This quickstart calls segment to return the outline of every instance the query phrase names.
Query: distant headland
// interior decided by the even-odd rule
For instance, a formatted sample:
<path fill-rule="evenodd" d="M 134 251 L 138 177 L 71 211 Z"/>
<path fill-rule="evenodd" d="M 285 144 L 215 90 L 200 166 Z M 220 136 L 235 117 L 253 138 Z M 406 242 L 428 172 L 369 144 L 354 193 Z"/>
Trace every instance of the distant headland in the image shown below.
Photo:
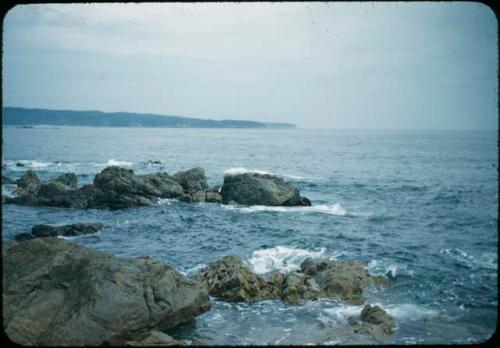
<path fill-rule="evenodd" d="M 74 126 L 107 127 L 154 127 L 177 128 L 256 128 L 285 129 L 296 128 L 295 124 L 285 123 L 271 123 L 242 120 L 216 120 L 167 115 L 140 113 L 118 112 L 84 111 L 40 109 L 32 109 L 16 107 L 2 107 L 2 125 L 15 126 L 37 126 L 41 125 Z"/>

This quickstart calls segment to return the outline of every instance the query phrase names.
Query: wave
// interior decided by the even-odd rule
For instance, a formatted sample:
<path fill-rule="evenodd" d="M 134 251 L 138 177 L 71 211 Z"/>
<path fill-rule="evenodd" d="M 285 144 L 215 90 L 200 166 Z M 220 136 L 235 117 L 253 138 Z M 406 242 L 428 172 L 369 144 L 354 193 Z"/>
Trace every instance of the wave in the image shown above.
<path fill-rule="evenodd" d="M 348 215 L 346 211 L 340 204 L 336 203 L 332 205 L 323 204 L 306 207 L 299 206 L 295 207 L 273 206 L 264 206 L 260 205 L 248 206 L 223 205 L 224 208 L 230 210 L 234 210 L 245 213 L 273 212 L 286 213 L 319 213 L 326 214 L 343 216 Z"/>
<path fill-rule="evenodd" d="M 283 246 L 277 246 L 273 248 L 260 249 L 253 252 L 251 257 L 248 262 L 254 272 L 261 274 L 276 270 L 287 272 L 299 269 L 302 262 L 308 257 L 315 258 L 322 257 L 325 253 L 326 249 L 322 248 L 318 250 L 308 250 Z"/>
<path fill-rule="evenodd" d="M 133 164 L 132 162 L 124 161 L 120 161 L 113 159 L 111 159 L 107 161 L 106 165 L 109 166 L 121 166 L 128 167 L 133 166 Z"/>
<path fill-rule="evenodd" d="M 497 268 L 497 253 L 484 253 L 480 255 L 473 255 L 466 252 L 458 248 L 447 248 L 440 250 L 440 254 L 443 254 L 448 256 L 457 262 L 464 265 L 469 268 L 474 269 L 483 268 L 487 269 L 496 270 Z"/>
<path fill-rule="evenodd" d="M 233 168 L 229 168 L 224 171 L 224 175 L 233 175 L 249 173 L 255 173 L 265 175 L 265 174 L 272 175 L 276 175 L 284 177 L 289 179 L 296 180 L 304 180 L 304 177 L 296 175 L 286 174 L 274 174 L 270 172 L 256 169 L 249 169 L 242 167 L 235 167 Z"/>
<path fill-rule="evenodd" d="M 158 199 L 158 202 L 157 200 L 156 205 L 171 205 L 179 200 L 170 198 L 164 198 L 166 199 L 160 198 L 162 199 Z"/>
<path fill-rule="evenodd" d="M 58 166 L 62 163 L 58 162 L 45 162 L 33 160 L 19 160 L 15 161 L 11 160 L 6 160 L 3 166 L 3 167 L 10 170 L 19 171 L 24 171 L 27 169 L 34 169 L 45 168 L 53 166 Z"/>
<path fill-rule="evenodd" d="M 395 278 L 399 274 L 403 275 L 414 276 L 414 271 L 409 269 L 408 269 L 406 265 L 400 265 L 389 262 L 385 260 L 384 261 L 378 260 L 371 260 L 367 265 L 369 272 L 374 275 L 381 276 L 385 276 L 389 278 Z"/>

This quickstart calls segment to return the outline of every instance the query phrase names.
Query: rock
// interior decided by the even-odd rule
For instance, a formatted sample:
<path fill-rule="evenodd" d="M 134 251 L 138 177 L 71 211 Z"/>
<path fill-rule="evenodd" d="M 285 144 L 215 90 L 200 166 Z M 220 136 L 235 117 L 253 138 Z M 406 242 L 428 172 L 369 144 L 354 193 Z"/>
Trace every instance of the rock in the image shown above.
<path fill-rule="evenodd" d="M 132 341 L 125 342 L 125 346 L 179 346 L 183 345 L 183 343 L 162 332 L 154 330 L 150 332 L 143 336 Z"/>
<path fill-rule="evenodd" d="M 200 167 L 196 167 L 186 171 L 180 171 L 173 175 L 174 180 L 176 180 L 183 188 L 185 193 L 192 194 L 199 191 L 204 191 L 209 187 L 206 180 L 205 173 L 204 169 Z"/>
<path fill-rule="evenodd" d="M 13 179 L 6 176 L 2 175 L 2 185 L 7 184 L 13 184 L 16 182 Z"/>
<path fill-rule="evenodd" d="M 26 165 L 20 162 L 17 162 L 16 165 L 16 167 L 26 167 Z"/>
<path fill-rule="evenodd" d="M 14 236 L 14 240 L 18 242 L 21 242 L 33 239 L 35 238 L 32 234 L 24 232 L 23 233 L 17 234 Z"/>
<path fill-rule="evenodd" d="M 78 183 L 77 176 L 73 173 L 65 173 L 53 180 L 56 182 L 60 183 L 64 185 L 69 189 L 73 189 L 74 190 L 78 188 Z"/>
<path fill-rule="evenodd" d="M 93 207 L 107 207 L 115 209 L 149 205 L 155 203 L 158 198 L 177 198 L 182 192 L 182 187 L 166 173 L 160 173 L 136 176 L 132 170 L 115 166 L 111 166 L 104 169 L 101 173 L 97 174 L 94 180 L 94 184 L 97 190 L 95 199 L 93 203 Z"/>
<path fill-rule="evenodd" d="M 15 182 L 20 190 L 21 188 L 24 193 L 35 193 L 37 192 L 39 188 L 41 183 L 35 172 L 31 170 L 28 170 L 24 175 Z"/>
<path fill-rule="evenodd" d="M 32 231 L 32 236 L 39 238 L 55 236 L 76 236 L 90 234 L 95 233 L 104 228 L 104 225 L 100 223 L 79 223 L 75 224 L 66 225 L 58 226 L 54 226 L 42 224 L 33 226 Z"/>
<path fill-rule="evenodd" d="M 358 261 L 348 261 L 344 262 L 332 261 L 322 261 L 316 266 L 310 266 L 304 268 L 308 271 L 311 267 L 315 267 L 317 273 L 312 277 L 326 297 L 337 298 L 352 304 L 358 305 L 363 303 L 364 299 L 362 295 L 363 289 L 376 284 L 375 281 L 366 269 L 366 265 Z"/>
<path fill-rule="evenodd" d="M 385 310 L 378 306 L 374 306 L 366 305 L 363 309 L 361 313 L 361 320 L 365 323 L 371 324 L 380 327 L 385 334 L 389 334 L 393 332 L 396 327 L 396 324 L 394 320 Z"/>
<path fill-rule="evenodd" d="M 195 279 L 199 280 L 208 290 L 209 294 L 221 299 L 234 302 L 244 301 L 251 302 L 259 301 L 278 297 L 278 293 L 270 282 L 256 274 L 249 269 L 238 256 L 225 256 L 224 258 L 202 269 L 196 274 Z"/>
<path fill-rule="evenodd" d="M 222 196 L 219 194 L 220 193 L 207 191 L 206 193 L 205 200 L 206 202 L 215 203 L 222 203 Z"/>
<path fill-rule="evenodd" d="M 13 245 L 3 252 L 3 319 L 4 331 L 13 342 L 23 345 L 81 346 L 86 345 L 122 345 L 154 330 L 163 331 L 185 322 L 191 321 L 194 317 L 210 308 L 207 292 L 200 283 L 186 277 L 165 264 L 148 258 L 124 259 L 79 245 L 60 238 L 40 238 Z"/>
<path fill-rule="evenodd" d="M 288 182 L 285 183 L 283 179 L 277 176 L 266 174 L 248 173 L 233 175 L 225 175 L 221 191 L 224 205 L 233 201 L 239 204 L 250 205 L 284 206 L 303 205 L 310 205 L 310 201 L 306 199 L 301 199 L 299 191 Z"/>

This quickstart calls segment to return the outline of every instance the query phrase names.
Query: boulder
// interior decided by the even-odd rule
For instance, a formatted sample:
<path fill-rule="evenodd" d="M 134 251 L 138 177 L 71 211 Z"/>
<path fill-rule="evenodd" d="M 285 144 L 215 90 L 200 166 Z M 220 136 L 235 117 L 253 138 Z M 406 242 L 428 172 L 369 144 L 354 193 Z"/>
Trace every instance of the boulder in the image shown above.
<path fill-rule="evenodd" d="M 224 205 L 233 202 L 240 204 L 249 205 L 284 206 L 311 205 L 309 200 L 300 196 L 299 191 L 288 182 L 284 182 L 283 178 L 274 175 L 253 173 L 243 173 L 245 174 L 225 175 L 221 191 Z"/>
<path fill-rule="evenodd" d="M 380 327 L 385 334 L 389 334 L 393 332 L 396 327 L 396 323 L 392 317 L 383 309 L 379 306 L 366 305 L 363 309 L 361 313 L 361 320 L 365 323 L 371 324 Z"/>
<path fill-rule="evenodd" d="M 155 346 L 179 346 L 183 345 L 183 343 L 162 332 L 158 331 L 152 331 L 144 335 L 137 338 L 132 341 L 125 342 L 125 346 L 150 346 L 148 347 Z"/>
<path fill-rule="evenodd" d="M 37 192 L 39 188 L 41 183 L 38 177 L 34 171 L 30 170 L 28 170 L 24 175 L 15 182 L 20 190 L 20 193 L 35 193 Z"/>
<path fill-rule="evenodd" d="M 199 280 L 207 289 L 210 295 L 228 301 L 238 302 L 242 301 L 251 302 L 259 301 L 278 297 L 279 293 L 272 283 L 252 272 L 243 262 L 239 256 L 226 256 L 220 260 L 202 269 L 195 275 L 195 279 Z"/>
<path fill-rule="evenodd" d="M 100 223 L 76 223 L 78 224 L 73 224 L 58 226 L 54 226 L 42 224 L 33 226 L 32 231 L 32 236 L 39 238 L 57 236 L 76 236 L 90 234 L 95 233 L 104 228 L 104 225 Z"/>
<path fill-rule="evenodd" d="M 210 308 L 207 292 L 200 283 L 184 276 L 167 265 L 149 258 L 124 259 L 58 238 L 51 237 L 31 240 L 11 246 L 3 252 L 3 319 L 4 331 L 13 342 L 23 345 L 66 346 L 101 345 L 122 345 L 144 335 L 147 339 L 149 331 L 164 331 L 181 323 L 191 321 L 194 317 Z"/>
<path fill-rule="evenodd" d="M 191 194 L 195 193 L 199 191 L 205 191 L 208 187 L 207 183 L 204 169 L 200 167 L 196 167 L 186 171 L 180 171 L 173 175 L 174 180 L 176 180 L 183 188 L 185 193 Z"/>
<path fill-rule="evenodd" d="M 78 188 L 78 183 L 77 176 L 73 173 L 64 173 L 52 181 L 60 183 L 64 185 L 69 189 L 73 189 L 74 190 Z"/>

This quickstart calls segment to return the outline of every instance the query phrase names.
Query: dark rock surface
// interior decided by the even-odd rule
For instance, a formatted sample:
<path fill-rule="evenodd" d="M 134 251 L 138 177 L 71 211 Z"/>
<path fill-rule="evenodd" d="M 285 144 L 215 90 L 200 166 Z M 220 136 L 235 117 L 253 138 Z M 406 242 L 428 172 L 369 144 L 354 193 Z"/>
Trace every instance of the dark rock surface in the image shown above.
<path fill-rule="evenodd" d="M 295 206 L 302 205 L 311 206 L 310 202 L 307 198 L 301 197 L 299 191 L 290 183 L 277 176 L 265 174 L 249 173 L 243 173 L 245 174 L 225 175 L 223 184 L 221 189 L 221 193 L 224 204 L 229 204 L 233 202 L 238 204 L 251 205 L 282 206 Z"/>
<path fill-rule="evenodd" d="M 32 234 L 25 232 L 17 234 L 14 236 L 14 240 L 18 242 L 21 242 L 34 239 L 35 238 Z"/>
<path fill-rule="evenodd" d="M 162 332 L 158 331 L 152 331 L 137 338 L 132 341 L 125 342 L 125 346 L 150 346 L 148 347 L 155 346 L 179 346 L 183 345 L 181 342 Z"/>
<path fill-rule="evenodd" d="M 30 170 L 28 170 L 24 175 L 15 182 L 17 184 L 18 188 L 20 194 L 31 193 L 37 193 L 41 183 L 40 180 L 34 171 Z"/>
<path fill-rule="evenodd" d="M 95 233 L 104 228 L 104 225 L 100 223 L 76 223 L 78 224 L 73 224 L 58 226 L 54 226 L 43 224 L 33 226 L 32 231 L 32 236 L 39 238 L 57 236 L 76 236 L 90 234 Z"/>
<path fill-rule="evenodd" d="M 362 321 L 358 321 L 355 317 L 349 317 L 347 328 L 355 334 L 366 336 L 377 343 L 382 341 L 385 336 L 393 333 L 397 326 L 395 320 L 384 310 L 381 307 L 377 306 L 366 305 L 361 312 L 360 317 Z"/>
<path fill-rule="evenodd" d="M 121 345 L 139 338 L 149 339 L 149 332 L 166 330 L 184 322 L 191 321 L 194 317 L 210 308 L 207 292 L 200 283 L 184 276 L 165 264 L 148 258 L 123 259 L 58 238 L 42 238 L 23 242 L 3 249 L 3 309 L 4 331 L 12 341 L 24 345 L 63 345 L 70 346 L 93 345 Z"/>
<path fill-rule="evenodd" d="M 2 185 L 5 184 L 13 184 L 15 183 L 15 179 L 14 181 L 13 179 L 6 176 L 2 175 Z"/>

